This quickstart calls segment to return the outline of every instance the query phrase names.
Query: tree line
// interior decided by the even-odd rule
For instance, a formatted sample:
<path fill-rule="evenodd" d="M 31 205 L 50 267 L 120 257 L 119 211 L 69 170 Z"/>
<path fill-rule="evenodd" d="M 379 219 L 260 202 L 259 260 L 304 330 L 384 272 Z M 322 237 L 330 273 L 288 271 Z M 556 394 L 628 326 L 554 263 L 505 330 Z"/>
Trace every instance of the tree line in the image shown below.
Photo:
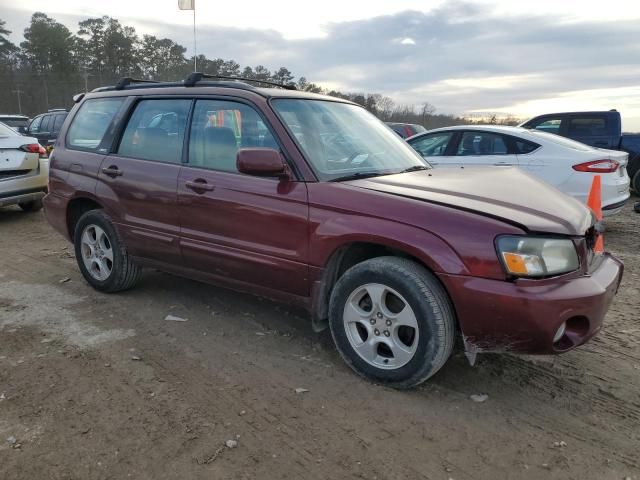
<path fill-rule="evenodd" d="M 80 21 L 75 34 L 61 23 L 41 12 L 37 12 L 32 15 L 29 25 L 23 30 L 24 41 L 15 46 L 9 39 L 10 31 L 5 28 L 6 22 L 0 19 L 0 113 L 21 113 L 32 116 L 52 108 L 68 108 L 72 106 L 72 95 L 101 86 L 113 84 L 123 77 L 131 77 L 164 81 L 177 81 L 186 78 L 193 70 L 194 58 L 187 58 L 185 47 L 168 38 L 159 38 L 153 35 L 138 35 L 133 27 L 121 24 L 117 19 L 107 16 Z M 416 105 L 399 105 L 387 96 L 375 93 L 347 93 L 323 88 L 302 76 L 297 78 L 286 66 L 272 70 L 262 65 L 243 67 L 235 61 L 220 58 L 210 59 L 203 55 L 197 55 L 198 70 L 215 75 L 236 76 L 285 84 L 293 84 L 301 90 L 344 98 L 360 104 L 383 120 L 421 124 L 428 128 L 478 122 L 468 118 L 436 113 L 435 108 L 427 102 Z M 506 123 L 494 116 L 493 123 Z M 506 122 L 513 124 L 517 120 L 509 118 Z"/>

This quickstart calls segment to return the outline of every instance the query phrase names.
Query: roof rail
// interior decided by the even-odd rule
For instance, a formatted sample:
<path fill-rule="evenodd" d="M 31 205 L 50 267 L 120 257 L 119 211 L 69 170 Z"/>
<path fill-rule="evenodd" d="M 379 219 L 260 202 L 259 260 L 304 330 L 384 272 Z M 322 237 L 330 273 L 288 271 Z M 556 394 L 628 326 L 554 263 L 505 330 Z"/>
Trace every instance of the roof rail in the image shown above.
<path fill-rule="evenodd" d="M 200 72 L 192 72 L 184 81 L 184 87 L 193 87 L 200 81 L 204 79 L 216 79 L 231 80 L 239 82 L 264 84 L 289 90 L 297 90 L 294 85 L 287 85 L 264 80 L 222 75 L 213 75 Z"/>
<path fill-rule="evenodd" d="M 138 79 L 130 77 L 123 77 L 118 81 L 114 87 L 115 90 L 123 90 L 129 85 L 137 83 L 152 83 L 157 84 L 163 82 L 156 81 L 154 80 Z"/>

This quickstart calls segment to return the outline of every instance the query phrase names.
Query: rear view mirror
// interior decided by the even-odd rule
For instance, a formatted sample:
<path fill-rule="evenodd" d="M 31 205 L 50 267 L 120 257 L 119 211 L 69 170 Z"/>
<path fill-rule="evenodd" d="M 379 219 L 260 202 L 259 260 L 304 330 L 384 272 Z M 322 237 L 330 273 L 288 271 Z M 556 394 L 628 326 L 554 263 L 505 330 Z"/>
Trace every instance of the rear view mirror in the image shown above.
<path fill-rule="evenodd" d="M 267 148 L 243 148 L 237 151 L 237 168 L 240 173 L 257 176 L 270 177 L 289 177 L 289 170 L 285 161 L 278 150 Z"/>

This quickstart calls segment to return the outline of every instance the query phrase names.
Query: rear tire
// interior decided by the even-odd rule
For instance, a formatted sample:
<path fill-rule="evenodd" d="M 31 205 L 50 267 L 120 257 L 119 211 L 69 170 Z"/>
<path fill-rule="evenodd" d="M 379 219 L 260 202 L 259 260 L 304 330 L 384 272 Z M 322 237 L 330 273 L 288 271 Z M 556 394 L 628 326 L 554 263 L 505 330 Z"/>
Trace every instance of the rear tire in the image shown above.
<path fill-rule="evenodd" d="M 436 373 L 444 364 L 451 354 L 455 338 L 455 314 L 448 295 L 436 277 L 424 267 L 411 260 L 395 257 L 378 257 L 358 264 L 351 268 L 340 277 L 331 294 L 329 313 L 329 324 L 336 347 L 344 360 L 356 373 L 375 382 L 401 389 L 410 388 L 423 382 Z"/>
<path fill-rule="evenodd" d="M 35 200 L 27 202 L 22 202 L 18 203 L 18 205 L 23 211 L 28 212 L 35 212 L 41 210 L 43 207 L 43 203 L 41 199 L 37 200 Z"/>
<path fill-rule="evenodd" d="M 94 288 L 100 291 L 110 293 L 131 289 L 139 280 L 141 273 L 141 268 L 132 261 L 128 254 L 125 246 L 119 237 L 116 230 L 107 214 L 100 210 L 90 210 L 82 215 L 76 224 L 74 231 L 74 246 L 77 263 L 86 281 Z"/>

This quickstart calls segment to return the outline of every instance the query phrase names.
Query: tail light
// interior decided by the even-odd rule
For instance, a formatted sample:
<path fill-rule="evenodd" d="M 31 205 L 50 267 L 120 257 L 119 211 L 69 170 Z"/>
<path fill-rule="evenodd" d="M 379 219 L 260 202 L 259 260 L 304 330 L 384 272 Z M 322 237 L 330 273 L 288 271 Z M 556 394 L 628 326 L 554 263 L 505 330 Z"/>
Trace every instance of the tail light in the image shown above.
<path fill-rule="evenodd" d="M 412 136 L 413 134 L 413 132 L 411 128 L 407 126 L 404 126 L 403 129 L 404 129 L 405 137 L 407 138 Z"/>
<path fill-rule="evenodd" d="M 25 152 L 30 153 L 38 153 L 40 158 L 47 158 L 47 152 L 45 148 L 40 145 L 36 143 L 37 144 L 30 144 L 22 145 L 19 149 Z"/>
<path fill-rule="evenodd" d="M 617 161 L 611 160 L 595 160 L 575 165 L 574 164 L 572 168 L 577 171 L 583 172 L 596 173 L 611 173 L 616 171 L 620 165 Z"/>

